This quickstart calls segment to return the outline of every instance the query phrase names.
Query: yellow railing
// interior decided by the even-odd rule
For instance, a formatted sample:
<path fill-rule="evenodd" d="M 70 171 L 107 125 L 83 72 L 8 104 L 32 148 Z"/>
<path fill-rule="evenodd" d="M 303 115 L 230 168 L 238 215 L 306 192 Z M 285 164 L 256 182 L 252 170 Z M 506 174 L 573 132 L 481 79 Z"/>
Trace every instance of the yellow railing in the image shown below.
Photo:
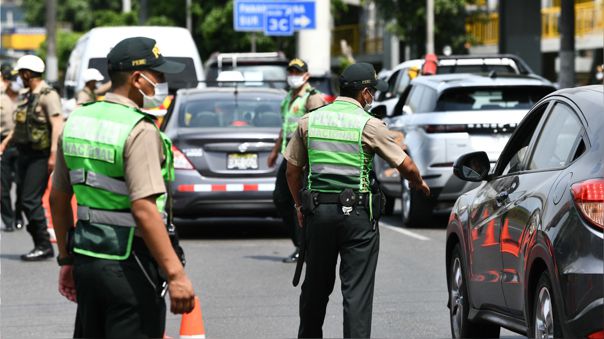
<path fill-rule="evenodd" d="M 376 54 L 383 53 L 384 49 L 383 48 L 383 39 L 384 38 L 380 37 L 379 38 L 367 39 L 364 44 L 364 52 L 368 54 Z"/>
<path fill-rule="evenodd" d="M 331 51 L 332 55 L 342 55 L 341 46 L 341 40 L 345 40 L 352 49 L 352 53 L 359 53 L 360 42 L 359 25 L 342 25 L 334 28 L 332 32 L 332 40 Z"/>
<path fill-rule="evenodd" d="M 499 37 L 499 22 L 498 13 L 491 13 L 489 14 L 477 14 L 468 18 L 466 22 L 466 32 L 473 37 L 474 43 L 481 45 L 497 44 Z M 575 5 L 575 34 L 578 36 L 604 31 L 604 1 L 600 2 L 600 6 L 596 6 L 596 1 L 580 3 Z M 542 21 L 542 39 L 559 38 L 559 25 L 560 7 L 548 7 L 541 9 Z"/>

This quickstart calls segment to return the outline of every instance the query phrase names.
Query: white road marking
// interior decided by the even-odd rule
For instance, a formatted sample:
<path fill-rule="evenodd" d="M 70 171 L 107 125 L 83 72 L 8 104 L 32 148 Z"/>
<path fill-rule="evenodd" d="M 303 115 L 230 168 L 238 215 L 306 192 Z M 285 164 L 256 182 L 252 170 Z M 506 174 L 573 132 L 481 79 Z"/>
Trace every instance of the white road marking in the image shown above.
<path fill-rule="evenodd" d="M 403 228 L 396 227 L 382 223 L 380 226 L 402 234 L 419 240 L 426 241 L 431 240 L 431 239 L 427 237 L 408 230 Z"/>

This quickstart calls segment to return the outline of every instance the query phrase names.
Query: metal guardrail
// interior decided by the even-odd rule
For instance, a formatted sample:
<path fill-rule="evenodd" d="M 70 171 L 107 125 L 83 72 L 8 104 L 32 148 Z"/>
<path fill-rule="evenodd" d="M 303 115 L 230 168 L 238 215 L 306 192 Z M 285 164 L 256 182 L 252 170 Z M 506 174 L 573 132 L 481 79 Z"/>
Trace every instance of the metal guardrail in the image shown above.
<path fill-rule="evenodd" d="M 466 32 L 473 37 L 474 43 L 480 45 L 488 45 L 497 44 L 499 37 L 499 18 L 498 13 L 478 13 L 466 19 Z M 604 31 L 604 2 L 600 2 L 599 7 L 594 0 L 593 2 L 580 3 L 575 5 L 575 35 L 580 36 Z M 547 7 L 541 9 L 542 21 L 542 39 L 559 38 L 559 27 L 560 7 Z"/>

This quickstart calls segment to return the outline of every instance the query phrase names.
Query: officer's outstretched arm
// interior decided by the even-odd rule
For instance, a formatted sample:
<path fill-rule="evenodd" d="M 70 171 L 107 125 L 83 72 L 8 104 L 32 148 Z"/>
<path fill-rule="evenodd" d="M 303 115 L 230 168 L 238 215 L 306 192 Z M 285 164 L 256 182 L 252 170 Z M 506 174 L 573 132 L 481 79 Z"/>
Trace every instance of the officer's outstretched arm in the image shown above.
<path fill-rule="evenodd" d="M 132 201 L 131 210 L 140 231 L 146 244 L 155 260 L 166 275 L 168 280 L 168 286 L 171 303 L 171 312 L 177 314 L 186 313 L 191 312 L 194 306 L 194 300 L 195 294 L 191 282 L 187 276 L 182 265 L 175 252 L 170 241 L 166 228 L 156 205 L 156 196 L 152 196 Z"/>
<path fill-rule="evenodd" d="M 424 192 L 426 196 L 430 196 L 430 189 L 421 176 L 419 171 L 417 167 L 411 158 L 407 156 L 401 164 L 396 168 L 400 173 L 402 177 L 408 180 L 411 188 L 418 189 Z"/>

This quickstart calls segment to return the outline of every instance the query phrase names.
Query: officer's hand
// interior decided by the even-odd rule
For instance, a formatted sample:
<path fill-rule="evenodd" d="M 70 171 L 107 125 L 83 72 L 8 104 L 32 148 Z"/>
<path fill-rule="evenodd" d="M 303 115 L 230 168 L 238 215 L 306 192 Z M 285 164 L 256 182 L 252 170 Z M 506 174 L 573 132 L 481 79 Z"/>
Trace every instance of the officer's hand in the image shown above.
<path fill-rule="evenodd" d="M 51 152 L 48 161 L 48 173 L 51 174 L 54 169 L 56 161 L 56 152 L 52 151 Z"/>
<path fill-rule="evenodd" d="M 168 282 L 168 287 L 170 298 L 170 309 L 173 314 L 179 314 L 188 313 L 193 310 L 195 302 L 195 293 L 191 282 L 183 270 L 181 274 L 175 276 L 172 280 Z"/>
<path fill-rule="evenodd" d="M 269 155 L 267 159 L 267 163 L 268 167 L 274 167 L 277 159 L 278 157 L 278 152 L 272 151 Z"/>
<path fill-rule="evenodd" d="M 427 196 L 430 196 L 430 189 L 429 187 L 423 179 L 421 182 L 422 183 L 411 183 L 410 181 L 410 188 L 420 190 Z"/>
<path fill-rule="evenodd" d="M 59 293 L 65 297 L 69 300 L 73 302 L 77 302 L 76 299 L 76 294 L 75 285 L 73 277 L 73 265 L 65 265 L 60 267 L 60 272 L 59 276 L 58 287 Z"/>

